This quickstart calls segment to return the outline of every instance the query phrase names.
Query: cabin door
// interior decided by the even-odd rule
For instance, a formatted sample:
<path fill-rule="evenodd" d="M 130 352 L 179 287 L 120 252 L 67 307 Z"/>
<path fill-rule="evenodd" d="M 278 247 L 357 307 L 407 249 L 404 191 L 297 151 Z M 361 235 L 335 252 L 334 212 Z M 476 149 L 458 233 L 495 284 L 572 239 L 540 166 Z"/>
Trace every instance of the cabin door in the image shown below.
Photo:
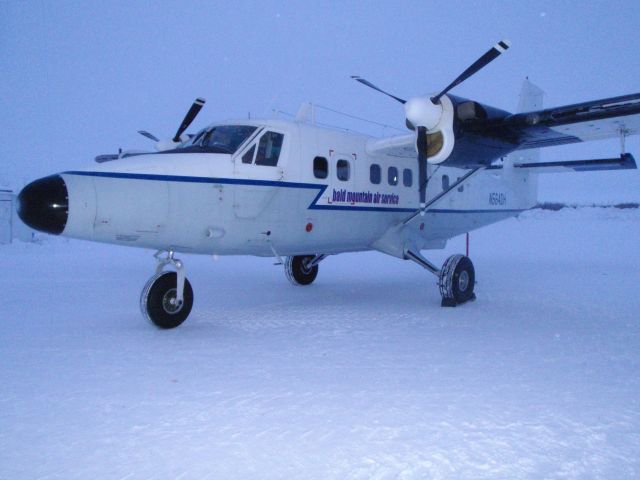
<path fill-rule="evenodd" d="M 278 190 L 278 182 L 282 181 L 284 172 L 282 165 L 287 154 L 287 139 L 284 133 L 271 129 L 265 129 L 249 144 L 234 156 L 234 172 L 237 183 L 234 187 L 234 212 L 237 217 L 249 219 L 256 218 L 268 207 Z"/>

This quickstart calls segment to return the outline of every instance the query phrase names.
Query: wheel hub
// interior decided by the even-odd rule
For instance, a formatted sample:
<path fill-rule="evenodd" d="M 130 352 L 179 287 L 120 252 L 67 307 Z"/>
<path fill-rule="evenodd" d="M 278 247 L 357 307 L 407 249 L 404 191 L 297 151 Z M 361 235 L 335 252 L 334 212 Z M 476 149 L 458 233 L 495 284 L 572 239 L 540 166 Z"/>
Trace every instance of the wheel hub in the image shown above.
<path fill-rule="evenodd" d="M 469 285 L 469 275 L 467 271 L 463 270 L 460 274 L 458 278 L 458 288 L 460 292 L 465 292 L 467 289 Z"/>
<path fill-rule="evenodd" d="M 177 289 L 169 289 L 164 295 L 162 301 L 162 305 L 165 312 L 169 314 L 175 314 L 179 312 L 182 308 L 183 304 L 182 302 L 178 302 L 177 297 Z"/>
<path fill-rule="evenodd" d="M 304 275 L 308 275 L 311 271 L 311 269 L 307 267 L 307 262 L 303 261 L 301 267 L 301 271 Z"/>

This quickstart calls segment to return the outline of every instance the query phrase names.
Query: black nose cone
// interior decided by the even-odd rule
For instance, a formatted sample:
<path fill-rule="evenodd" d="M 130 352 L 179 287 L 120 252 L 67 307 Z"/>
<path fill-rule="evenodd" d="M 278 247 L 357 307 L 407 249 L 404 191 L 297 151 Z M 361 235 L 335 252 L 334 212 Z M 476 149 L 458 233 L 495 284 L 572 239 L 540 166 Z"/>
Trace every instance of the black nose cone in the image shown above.
<path fill-rule="evenodd" d="M 58 234 L 62 233 L 66 225 L 68 217 L 68 192 L 64 181 L 60 175 L 53 175 L 36 180 L 23 188 L 18 197 L 17 211 L 19 216 L 25 224 L 36 230 L 52 234 Z"/>

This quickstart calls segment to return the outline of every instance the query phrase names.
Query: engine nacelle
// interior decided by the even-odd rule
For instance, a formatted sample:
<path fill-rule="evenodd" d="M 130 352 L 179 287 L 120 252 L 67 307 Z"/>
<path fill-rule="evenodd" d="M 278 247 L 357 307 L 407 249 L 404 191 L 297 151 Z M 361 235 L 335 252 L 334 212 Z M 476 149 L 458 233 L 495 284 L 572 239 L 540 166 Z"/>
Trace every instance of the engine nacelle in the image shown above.
<path fill-rule="evenodd" d="M 433 164 L 440 164 L 446 161 L 453 151 L 455 143 L 454 125 L 455 113 L 455 108 L 453 102 L 446 96 L 442 96 L 440 105 L 442 109 L 440 116 L 435 126 L 427 131 L 427 145 L 428 163 Z M 429 96 L 423 99 L 430 103 Z M 418 146 L 416 144 L 416 152 Z"/>
<path fill-rule="evenodd" d="M 462 168 L 472 168 L 489 165 L 495 160 L 507 154 L 516 147 L 505 138 L 497 138 L 490 130 L 491 123 L 509 116 L 508 112 L 473 101 L 459 97 L 449 95 L 441 97 L 442 114 L 436 126 L 427 131 L 428 163 L 432 164 Z"/>

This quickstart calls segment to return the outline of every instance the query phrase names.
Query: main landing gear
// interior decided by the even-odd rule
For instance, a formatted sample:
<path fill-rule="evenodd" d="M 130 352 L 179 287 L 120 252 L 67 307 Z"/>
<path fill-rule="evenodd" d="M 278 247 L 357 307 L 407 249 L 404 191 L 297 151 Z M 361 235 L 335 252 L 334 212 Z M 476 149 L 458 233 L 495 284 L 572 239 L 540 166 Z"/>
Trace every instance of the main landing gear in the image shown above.
<path fill-rule="evenodd" d="M 174 257 L 174 251 L 168 251 L 166 257 L 161 257 L 160 251 L 154 255 L 158 262 L 155 275 L 151 277 L 143 289 L 140 298 L 140 304 L 143 315 L 158 327 L 164 329 L 175 328 L 184 322 L 188 316 L 193 306 L 193 292 L 190 282 L 186 279 L 182 262 Z M 177 271 L 163 271 L 168 264 L 172 266 Z"/>
<path fill-rule="evenodd" d="M 194 297 L 192 286 L 185 276 L 183 263 L 174 257 L 174 252 L 169 250 L 163 258 L 161 250 L 154 255 L 158 263 L 155 274 L 151 277 L 141 292 L 140 303 L 143 316 L 160 328 L 165 329 L 175 328 L 183 323 L 191 312 Z M 471 260 L 463 255 L 452 255 L 444 263 L 442 268 L 438 269 L 418 252 L 408 249 L 405 253 L 405 258 L 413 261 L 438 277 L 438 283 L 442 299 L 442 306 L 453 307 L 476 298 L 474 293 L 475 279 L 475 271 Z M 302 286 L 311 284 L 317 276 L 320 262 L 326 258 L 327 254 L 311 255 L 289 256 L 284 263 L 286 276 L 292 284 Z M 175 271 L 163 271 L 168 266 L 174 267 Z"/>
<path fill-rule="evenodd" d="M 463 255 L 459 254 L 450 256 L 445 262 L 439 274 L 439 287 L 442 298 L 442 306 L 453 307 L 471 300 L 475 300 L 474 288 L 475 282 L 475 272 L 474 267 L 470 259 Z"/>
<path fill-rule="evenodd" d="M 322 254 L 320 255 L 293 256 L 287 257 L 284 263 L 285 273 L 289 281 L 294 285 L 299 286 L 303 286 L 311 284 L 315 279 L 318 273 L 318 265 L 327 255 Z"/>
<path fill-rule="evenodd" d="M 477 299 L 474 293 L 475 279 L 475 272 L 473 264 L 469 258 L 460 254 L 450 256 L 444 263 L 440 270 L 436 267 L 419 253 L 408 249 L 405 253 L 406 258 L 411 260 L 429 271 L 438 277 L 438 284 L 442 299 L 441 306 L 446 307 L 453 307 Z"/>

